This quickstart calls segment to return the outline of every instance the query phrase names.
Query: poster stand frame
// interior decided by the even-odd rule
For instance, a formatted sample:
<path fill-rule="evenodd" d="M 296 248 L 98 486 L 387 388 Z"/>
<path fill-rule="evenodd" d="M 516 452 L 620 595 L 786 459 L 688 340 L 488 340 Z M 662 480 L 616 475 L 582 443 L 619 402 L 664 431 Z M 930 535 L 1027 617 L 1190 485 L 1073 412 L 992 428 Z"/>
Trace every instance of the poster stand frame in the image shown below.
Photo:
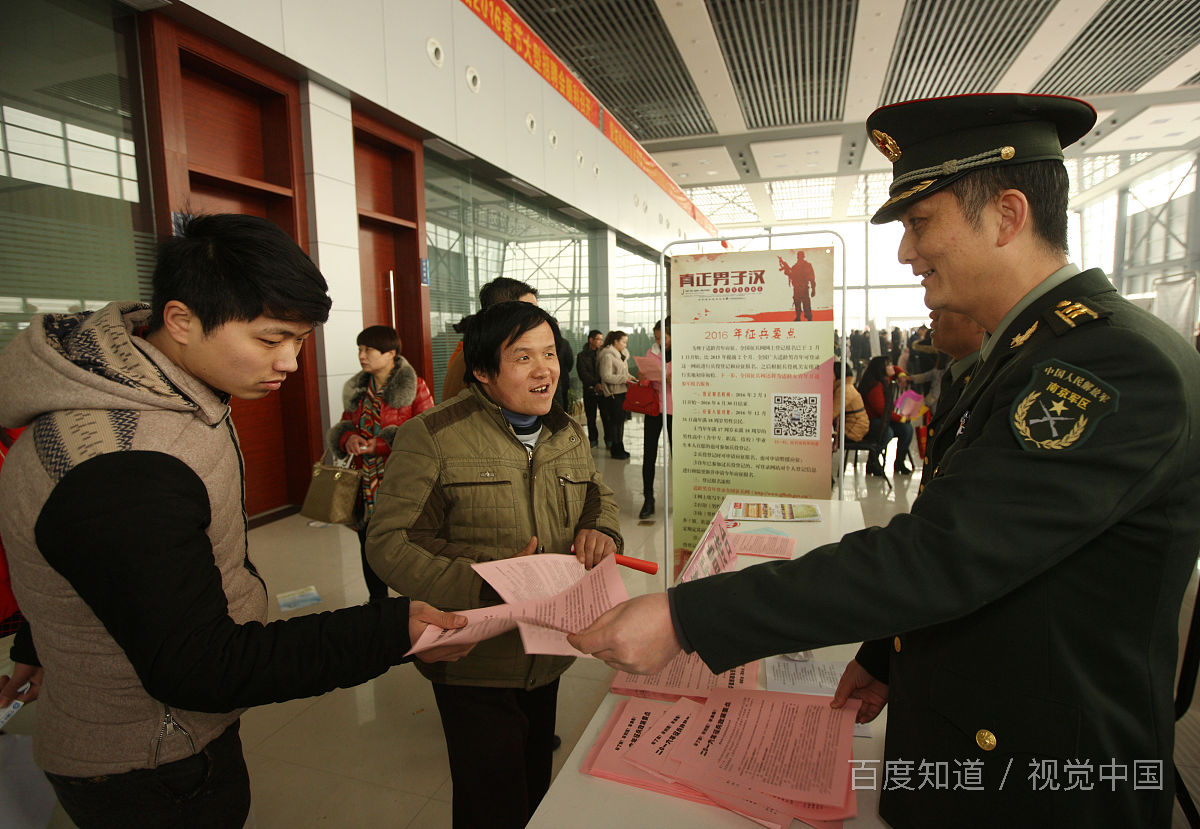
<path fill-rule="evenodd" d="M 660 296 L 664 319 L 669 308 L 670 292 L 666 277 L 666 264 L 671 248 L 716 243 L 727 249 L 730 242 L 763 239 L 768 241 L 767 253 L 779 250 L 775 245 L 775 239 L 802 237 L 831 237 L 837 240 L 841 261 L 841 285 L 833 290 L 840 291 L 842 296 L 839 338 L 840 361 L 844 378 L 847 355 L 847 338 L 846 334 L 848 266 L 846 241 L 840 233 L 832 230 L 809 230 L 774 232 L 767 232 L 696 239 L 683 239 L 671 242 L 664 246 L 659 256 L 658 279 L 663 292 Z M 663 569 L 664 589 L 672 587 L 672 569 L 671 565 L 673 524 L 672 479 L 672 458 L 669 439 L 664 452 L 664 565 Z M 839 433 L 835 475 L 837 480 L 838 500 L 842 500 L 845 456 L 845 417 L 839 417 Z M 837 411 L 845 412 L 845 383 L 843 383 Z M 664 350 L 659 354 L 663 364 L 663 376 L 666 377 L 665 354 Z"/>

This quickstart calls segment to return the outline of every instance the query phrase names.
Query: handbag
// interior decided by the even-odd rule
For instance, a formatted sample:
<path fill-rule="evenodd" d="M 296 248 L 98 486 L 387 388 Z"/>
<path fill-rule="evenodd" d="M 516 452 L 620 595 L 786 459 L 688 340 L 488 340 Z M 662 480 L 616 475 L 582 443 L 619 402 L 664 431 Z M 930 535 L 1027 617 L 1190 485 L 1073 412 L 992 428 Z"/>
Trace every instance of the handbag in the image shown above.
<path fill-rule="evenodd" d="M 661 402 L 658 395 L 652 386 L 630 383 L 624 399 L 623 407 L 625 411 L 645 414 L 651 416 L 659 416 L 661 412 Z"/>
<path fill-rule="evenodd" d="M 920 415 L 924 406 L 924 396 L 912 389 L 907 389 L 896 400 L 894 406 L 894 410 L 896 414 L 909 419 L 914 419 Z"/>
<path fill-rule="evenodd" d="M 323 462 L 324 457 L 313 465 L 312 477 L 300 513 L 303 517 L 329 524 L 346 524 L 353 525 L 357 523 L 357 506 L 360 495 L 362 472 L 349 466 L 350 458 L 343 463 L 336 461 L 331 465 Z"/>

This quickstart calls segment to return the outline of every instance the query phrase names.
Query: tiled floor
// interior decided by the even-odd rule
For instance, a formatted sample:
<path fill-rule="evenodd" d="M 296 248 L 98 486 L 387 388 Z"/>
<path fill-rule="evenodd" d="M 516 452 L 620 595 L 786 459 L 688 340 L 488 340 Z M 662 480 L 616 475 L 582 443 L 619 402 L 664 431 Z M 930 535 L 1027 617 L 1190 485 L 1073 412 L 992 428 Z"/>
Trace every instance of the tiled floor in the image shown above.
<path fill-rule="evenodd" d="M 359 687 L 334 691 L 323 696 L 253 709 L 243 717 L 241 732 L 252 780 L 254 804 L 251 824 L 260 829 L 307 829 L 313 827 L 392 827 L 396 829 L 448 829 L 451 825 L 451 783 L 436 708 L 429 685 L 411 665 L 403 665 Z M 282 615 L 272 600 L 272 618 L 340 607 L 365 601 L 356 537 L 348 528 L 310 527 L 304 518 L 293 516 L 251 531 L 251 554 L 273 594 L 314 586 L 322 598 L 321 604 Z M 627 461 L 610 460 L 604 451 L 594 450 L 598 465 L 620 504 L 627 553 L 664 564 L 662 468 L 655 477 L 660 511 L 652 520 L 640 521 L 642 451 L 640 417 L 628 423 L 625 445 L 633 456 Z M 558 730 L 564 744 L 556 755 L 555 772 L 569 754 L 607 688 L 612 671 L 594 660 L 578 660 L 563 678 L 559 697 Z M 894 476 L 891 490 L 882 479 L 866 477 L 861 462 L 847 470 L 843 497 L 861 502 L 867 524 L 885 524 L 893 515 L 907 511 L 916 494 L 919 477 Z M 1192 788 L 1200 793 L 1200 717 L 1196 727 L 1181 729 L 1178 753 L 1186 776 L 1196 775 Z M 620 568 L 630 595 L 661 589 L 663 579 Z M 7 730 L 28 734 L 36 717 L 36 704 L 18 714 Z M 73 826 L 58 809 L 48 826 L 57 829 Z M 1187 826 L 1177 808 L 1175 827 Z"/>

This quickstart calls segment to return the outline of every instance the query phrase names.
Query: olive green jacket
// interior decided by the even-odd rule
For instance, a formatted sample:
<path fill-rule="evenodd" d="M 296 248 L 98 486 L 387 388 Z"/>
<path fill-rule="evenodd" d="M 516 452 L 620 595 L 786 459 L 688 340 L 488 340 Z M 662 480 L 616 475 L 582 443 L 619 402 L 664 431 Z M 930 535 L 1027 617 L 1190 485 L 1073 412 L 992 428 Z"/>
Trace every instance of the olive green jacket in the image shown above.
<path fill-rule="evenodd" d="M 568 553 L 578 531 L 592 528 L 610 535 L 622 549 L 618 507 L 595 467 L 585 432 L 556 405 L 542 420 L 543 429 L 531 456 L 497 407 L 474 384 L 460 394 L 402 424 L 396 434 L 367 535 L 367 558 L 380 577 L 398 592 L 446 610 L 462 610 L 497 604 L 501 601 L 471 567 L 472 563 L 513 557 L 536 535 L 539 552 Z M 571 657 L 526 656 L 516 631 L 479 643 L 467 657 L 455 663 L 417 664 L 431 681 L 463 685 L 536 688 L 555 680 L 572 662 Z"/>

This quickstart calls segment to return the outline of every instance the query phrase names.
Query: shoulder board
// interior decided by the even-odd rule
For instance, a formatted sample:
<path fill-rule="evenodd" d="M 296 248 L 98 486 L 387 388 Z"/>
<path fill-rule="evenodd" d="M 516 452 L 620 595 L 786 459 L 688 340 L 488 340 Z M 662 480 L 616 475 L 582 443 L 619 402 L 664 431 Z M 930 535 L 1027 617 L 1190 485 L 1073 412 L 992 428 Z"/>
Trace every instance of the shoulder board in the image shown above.
<path fill-rule="evenodd" d="M 1082 300 L 1062 300 L 1053 307 L 1045 311 L 1042 316 L 1056 335 L 1060 336 L 1082 325 L 1110 316 L 1112 312 L 1098 310 Z"/>

